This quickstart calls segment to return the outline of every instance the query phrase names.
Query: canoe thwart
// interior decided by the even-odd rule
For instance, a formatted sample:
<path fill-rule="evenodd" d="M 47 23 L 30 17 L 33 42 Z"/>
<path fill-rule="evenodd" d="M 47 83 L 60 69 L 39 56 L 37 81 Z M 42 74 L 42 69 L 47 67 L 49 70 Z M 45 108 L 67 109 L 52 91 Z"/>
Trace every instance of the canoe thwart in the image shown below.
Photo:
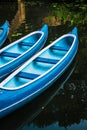
<path fill-rule="evenodd" d="M 50 64 L 56 64 L 59 60 L 52 59 L 40 57 L 39 57 L 35 59 L 35 61 L 40 62 L 42 62 Z"/>
<path fill-rule="evenodd" d="M 31 46 L 30 47 L 34 44 L 33 43 L 27 42 L 20 42 L 19 45 L 27 46 Z"/>
<path fill-rule="evenodd" d="M 28 79 L 34 79 L 38 77 L 40 75 L 31 73 L 23 72 L 21 72 L 17 74 L 17 77 Z"/>
<path fill-rule="evenodd" d="M 54 45 L 50 48 L 52 49 L 64 51 L 68 51 L 68 48 L 59 46 Z"/>
<path fill-rule="evenodd" d="M 21 55 L 17 53 L 7 52 L 2 52 L 0 55 L 3 56 L 14 58 L 16 58 Z"/>

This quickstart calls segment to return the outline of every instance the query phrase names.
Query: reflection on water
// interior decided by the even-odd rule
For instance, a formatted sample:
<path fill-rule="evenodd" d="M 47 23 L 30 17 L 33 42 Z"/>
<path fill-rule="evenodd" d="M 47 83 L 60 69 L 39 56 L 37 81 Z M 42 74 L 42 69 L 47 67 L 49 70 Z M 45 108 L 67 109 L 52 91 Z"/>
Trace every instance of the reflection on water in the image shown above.
<path fill-rule="evenodd" d="M 20 0 L 19 3 L 15 2 L 11 3 L 6 2 L 2 3 L 0 3 L 0 23 L 1 25 L 3 21 L 7 19 L 10 23 L 10 33 L 8 38 L 4 45 L 5 46 L 10 43 L 30 32 L 36 30 L 42 26 L 42 24 L 47 23 L 49 26 L 49 36 L 46 45 L 49 44 L 58 37 L 70 31 L 74 26 L 78 26 L 79 42 L 79 47 L 77 57 L 77 62 L 76 66 L 74 70 L 69 68 L 69 75 L 71 70 L 73 70 L 73 72 L 70 78 L 66 81 L 67 77 L 67 73 L 63 74 L 66 76 L 61 77 L 61 81 L 57 80 L 52 86 L 51 89 L 48 90 L 41 95 L 36 99 L 22 108 L 8 116 L 0 121 L 0 129 L 3 130 L 17 130 L 28 130 L 26 129 L 39 130 L 40 127 L 44 130 L 53 129 L 57 130 L 55 129 L 66 130 L 64 129 L 73 130 L 82 130 L 86 130 L 87 128 L 87 71 L 86 67 L 87 63 L 87 13 L 87 5 L 83 4 L 74 4 L 76 3 L 67 4 L 49 3 L 47 4 L 40 1 L 25 2 Z M 60 90 L 58 89 L 61 88 Z"/>
<path fill-rule="evenodd" d="M 53 122 L 55 122 L 58 120 L 53 120 L 51 117 L 48 121 L 47 118 L 47 116 L 49 116 L 49 114 L 54 113 L 51 115 L 50 116 L 52 116 L 56 114 L 58 105 L 55 107 L 57 102 L 59 101 L 56 101 L 57 96 L 60 95 L 61 91 L 63 91 L 65 84 L 69 79 L 73 72 L 75 68 L 76 64 L 76 58 L 70 66 L 68 70 L 64 73 L 62 77 L 55 82 L 51 87 L 50 89 L 49 89 L 41 95 L 39 96 L 35 99 L 20 109 L 14 112 L 6 117 L 1 119 L 0 124 L 1 122 L 0 126 L 3 130 L 6 129 L 12 130 L 12 129 L 16 130 L 17 129 L 22 128 L 26 125 L 31 126 L 29 125 L 34 124 L 38 126 L 39 127 L 47 126 Z M 16 125 L 13 128 L 13 126 L 15 123 Z M 50 111 L 51 111 L 51 113 L 47 112 Z M 2 124 L 6 124 L 5 126 Z M 43 119 L 40 118 L 43 117 Z M 49 108 L 50 105 L 50 110 Z M 63 117 L 58 117 L 61 118 Z M 16 121 L 15 119 L 16 117 Z"/>
<path fill-rule="evenodd" d="M 18 2 L 18 8 L 16 13 L 13 19 L 12 20 L 10 25 L 11 27 L 9 37 L 10 35 L 10 34 L 14 33 L 16 30 L 17 32 L 17 30 L 23 22 L 25 19 L 25 4 L 23 2 L 19 1 Z"/>

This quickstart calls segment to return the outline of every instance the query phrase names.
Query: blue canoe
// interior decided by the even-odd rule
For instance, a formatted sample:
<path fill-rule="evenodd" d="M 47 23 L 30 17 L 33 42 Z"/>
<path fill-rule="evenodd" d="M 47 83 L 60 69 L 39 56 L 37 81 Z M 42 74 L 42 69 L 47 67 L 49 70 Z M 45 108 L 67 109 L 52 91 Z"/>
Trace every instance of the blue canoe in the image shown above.
<path fill-rule="evenodd" d="M 8 21 L 4 21 L 6 22 L 1 26 L 0 27 L 0 48 L 5 41 L 8 35 L 9 29 L 9 25 Z"/>
<path fill-rule="evenodd" d="M 48 27 L 47 25 L 43 25 L 43 27 L 39 30 L 31 33 L 16 41 L 0 50 L 0 78 L 2 78 L 13 71 L 14 70 L 23 63 L 27 60 L 43 47 L 46 41 L 48 34 Z"/>
<path fill-rule="evenodd" d="M 36 97 L 44 91 L 57 79 L 62 75 L 69 66 L 73 60 L 76 54 L 78 47 L 78 38 L 77 29 L 76 27 L 71 31 L 73 32 L 64 35 L 59 38 L 46 47 L 38 53 L 35 55 L 9 76 L 3 81 L 1 82 L 0 87 L 0 116 L 6 115 L 7 114 L 15 110 L 21 106 L 25 104 L 30 101 Z"/>

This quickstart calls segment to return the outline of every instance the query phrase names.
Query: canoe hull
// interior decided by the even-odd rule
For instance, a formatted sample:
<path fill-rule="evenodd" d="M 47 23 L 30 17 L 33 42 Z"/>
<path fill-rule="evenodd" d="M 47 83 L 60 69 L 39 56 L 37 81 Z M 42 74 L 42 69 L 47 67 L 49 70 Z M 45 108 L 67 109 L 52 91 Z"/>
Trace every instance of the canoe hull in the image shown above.
<path fill-rule="evenodd" d="M 9 31 L 9 24 L 7 20 L 0 28 L 3 32 L 0 34 L 0 48 L 2 46 L 6 39 L 8 35 Z"/>
<path fill-rule="evenodd" d="M 5 95 L 3 93 L 1 99 L 0 99 L 2 102 L 2 104 L 0 103 L 0 113 L 0 117 L 4 116 L 9 113 L 13 111 L 27 103 L 39 95 L 47 89 L 48 89 L 50 85 L 62 75 L 68 68 L 72 62 L 74 58 L 76 55 L 78 47 L 78 38 L 75 42 L 74 46 L 73 47 L 69 53 L 68 53 L 67 57 L 63 60 L 62 60 L 61 64 L 58 65 L 48 73 L 34 82 L 28 85 L 25 86 L 27 87 L 23 87 L 23 88 L 11 91 L 10 90 L 6 91 L 7 90 L 1 90 L 1 92 L 4 91 Z M 9 99 L 10 96 L 10 101 Z"/>
<path fill-rule="evenodd" d="M 9 74 L 19 67 L 21 66 L 19 65 L 21 65 L 30 58 L 41 49 L 44 45 L 47 39 L 48 33 L 48 27 L 49 26 L 45 25 L 40 29 L 42 30 L 40 30 L 43 34 L 43 35 L 36 45 L 33 47 L 23 55 L 18 58 L 17 58 L 10 63 L 5 65 L 6 66 L 2 66 L 0 69 L 0 79 L 2 80 L 5 76 Z M 30 35 L 27 35 L 29 36 L 26 36 L 27 39 Z M 37 32 L 35 33 L 38 33 L 40 31 Z M 22 38 L 25 39 L 25 38 L 26 37 Z M 1 51 L 3 52 L 2 49 Z M 21 39 L 20 41 L 22 41 Z M 16 42 L 15 43 L 16 45 Z M 5 52 L 5 49 L 4 50 Z"/>

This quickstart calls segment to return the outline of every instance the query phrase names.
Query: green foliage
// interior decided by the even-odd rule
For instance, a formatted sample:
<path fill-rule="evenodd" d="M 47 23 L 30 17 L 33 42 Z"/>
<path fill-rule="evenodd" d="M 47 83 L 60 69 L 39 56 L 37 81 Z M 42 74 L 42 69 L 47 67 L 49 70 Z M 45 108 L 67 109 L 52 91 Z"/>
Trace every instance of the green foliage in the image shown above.
<path fill-rule="evenodd" d="M 87 23 L 87 5 L 85 4 L 74 4 L 76 3 L 67 4 L 65 3 L 63 4 L 54 3 L 50 5 L 52 15 L 56 16 L 58 19 L 62 19 L 63 17 L 64 21 L 65 22 L 70 21 L 72 26 L 72 24 L 78 25 L 82 23 Z"/>

